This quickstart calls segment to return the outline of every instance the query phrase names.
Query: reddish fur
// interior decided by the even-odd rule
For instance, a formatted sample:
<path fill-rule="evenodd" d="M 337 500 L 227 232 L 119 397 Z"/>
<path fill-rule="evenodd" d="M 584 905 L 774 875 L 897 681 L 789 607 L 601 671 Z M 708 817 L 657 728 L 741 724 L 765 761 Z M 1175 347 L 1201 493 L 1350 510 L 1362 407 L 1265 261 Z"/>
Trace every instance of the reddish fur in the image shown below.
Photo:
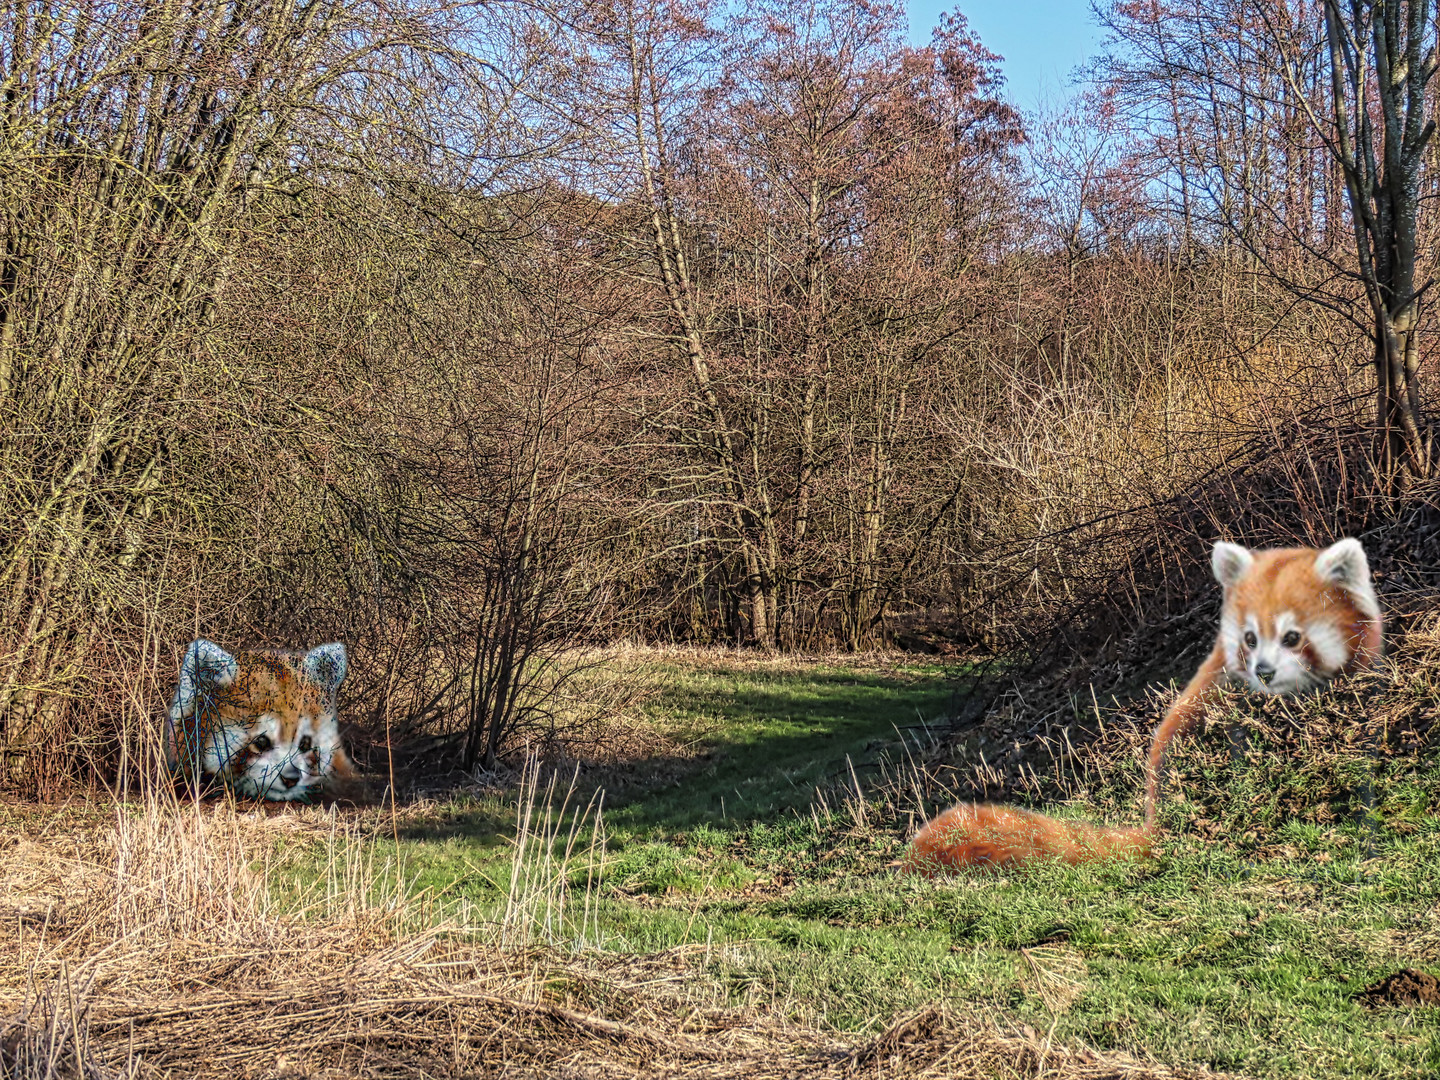
<path fill-rule="evenodd" d="M 927 876 L 965 866 L 1009 867 L 1037 857 L 1049 857 L 1072 865 L 1109 858 L 1128 859 L 1148 857 L 1151 853 L 1151 839 L 1144 829 L 1127 828 L 1109 829 L 1078 822 L 1066 822 L 1012 807 L 969 803 L 957 805 L 932 819 L 915 839 L 906 857 L 906 867 Z"/>
<path fill-rule="evenodd" d="M 198 766 L 184 751 L 209 739 L 213 730 L 231 725 L 250 729 L 258 717 L 268 712 L 277 717 L 283 742 L 293 742 L 301 714 L 318 715 L 325 709 L 326 691 L 299 672 L 302 653 L 241 651 L 234 654 L 238 671 L 230 686 L 209 689 L 193 714 L 182 721 L 181 737 L 166 748 L 173 761 L 180 759 L 181 776 L 198 775 Z M 333 783 L 359 781 L 360 775 L 342 746 L 335 746 L 327 775 Z M 257 755 L 247 742 L 224 771 L 229 775 L 241 774 Z M 305 755 L 312 770 L 319 767 L 319 749 Z"/>
<path fill-rule="evenodd" d="M 199 709 L 189 723 L 201 725 L 201 732 L 208 734 L 209 725 L 240 724 L 248 728 L 256 717 L 268 712 L 278 717 L 284 742 L 293 741 L 301 713 L 316 715 L 324 709 L 325 692 L 298 672 L 297 665 L 303 654 L 284 652 L 236 652 L 238 672 L 231 686 L 211 692 L 206 708 Z M 337 747 L 332 757 L 330 774 L 341 779 L 354 779 L 358 774 L 342 747 Z M 199 745 L 193 736 L 181 745 Z M 319 757 L 317 752 L 311 752 L 312 762 Z M 250 755 L 248 746 L 241 754 Z"/>
<path fill-rule="evenodd" d="M 1367 617 L 1344 589 L 1322 582 L 1313 569 L 1318 551 L 1306 548 L 1261 550 L 1253 553 L 1254 563 L 1249 573 L 1232 587 L 1226 598 L 1226 606 L 1268 612 L 1295 611 L 1309 621 L 1323 614 L 1329 615 L 1345 631 L 1351 645 L 1351 661 L 1341 670 L 1348 672 L 1371 665 L 1383 652 L 1383 628 L 1381 619 Z"/>
<path fill-rule="evenodd" d="M 1218 637 L 1215 646 L 1155 730 L 1147 763 L 1144 822 L 1141 828 L 1112 828 L 1059 820 L 1019 809 L 991 804 L 962 803 L 937 815 L 918 832 L 901 865 L 927 877 L 965 867 L 1008 867 L 1041 858 L 1076 864 L 1108 860 L 1130 860 L 1152 858 L 1160 780 L 1166 753 L 1173 739 L 1191 730 L 1204 716 L 1206 704 L 1228 679 L 1224 649 Z M 1318 552 L 1311 549 L 1278 549 L 1255 552 L 1251 570 L 1226 593 L 1225 610 L 1260 611 L 1264 620 L 1289 609 L 1308 620 L 1324 611 L 1345 634 L 1351 647 L 1350 659 L 1340 671 L 1351 672 L 1375 664 L 1383 650 L 1382 619 L 1366 617 L 1346 591 L 1321 581 L 1313 569 Z"/>

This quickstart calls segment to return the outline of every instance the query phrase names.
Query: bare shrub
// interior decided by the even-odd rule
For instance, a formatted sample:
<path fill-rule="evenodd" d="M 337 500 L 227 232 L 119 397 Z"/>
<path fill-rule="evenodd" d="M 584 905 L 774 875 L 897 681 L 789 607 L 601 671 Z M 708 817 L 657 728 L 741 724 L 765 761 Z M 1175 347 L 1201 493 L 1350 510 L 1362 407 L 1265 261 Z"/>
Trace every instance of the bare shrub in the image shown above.
<path fill-rule="evenodd" d="M 425 186 L 458 171 L 471 181 L 522 160 L 486 95 L 484 51 L 507 47 L 501 28 L 476 22 L 477 7 L 460 2 L 387 6 L 326 1 L 308 5 L 263 4 L 249 8 L 8 4 L 1 8 L 0 80 L 7 86 L 0 237 L 0 420 L 7 434 L 0 463 L 0 782 L 19 790 L 53 794 L 74 777 L 115 777 L 140 742 L 125 709 L 146 698 L 142 717 L 166 694 L 179 650 L 194 636 L 289 647 L 313 643 L 324 624 L 314 606 L 353 607 L 360 530 L 392 507 L 374 502 L 364 523 L 327 495 L 337 476 L 371 463 L 350 451 L 374 414 L 348 415 L 364 360 L 315 346 L 333 301 L 306 291 L 303 326 L 285 325 L 282 303 L 255 304 L 255 287 L 275 295 L 276 278 L 255 279 L 287 260 L 288 226 L 307 203 L 330 208 L 317 241 L 332 253 L 345 245 L 344 197 L 357 174 L 386 189 L 399 217 L 422 216 L 447 197 Z M 324 578 L 313 565 L 316 548 L 344 548 L 345 573 Z M 266 618 L 268 602 L 317 586 L 317 593 L 292 600 L 286 618 Z M 500 692 L 496 729 L 512 727 L 513 695 Z M 310 339 L 311 348 L 286 353 L 284 327 Z M 512 43 L 511 59 L 524 67 L 529 46 Z M 488 726 L 474 740 L 486 754 Z"/>
<path fill-rule="evenodd" d="M 0 77 L 7 81 L 0 240 L 0 783 L 52 795 L 74 780 L 128 784 L 154 764 L 147 736 L 188 639 L 289 649 L 344 639 L 354 661 L 341 706 L 363 760 L 389 771 L 396 742 L 439 772 L 493 770 L 526 740 L 558 758 L 585 742 L 572 730 L 606 711 L 571 707 L 599 645 L 625 638 L 861 649 L 893 639 L 898 619 L 926 623 L 936 648 L 1078 672 L 1147 622 L 1162 626 L 1194 605 L 1200 551 L 1220 533 L 1255 543 L 1334 538 L 1385 515 L 1365 434 L 1374 389 L 1353 363 L 1359 295 L 1344 251 L 1345 196 L 1289 107 L 1261 115 L 1196 69 L 1169 83 L 1152 22 L 1111 19 L 1123 34 L 1082 111 L 1025 123 L 1002 99 L 996 61 L 959 18 L 946 20 L 926 49 L 906 46 L 896 12 L 842 2 L 765 4 L 730 21 L 642 2 L 541 6 L 326 0 L 303 8 L 264 3 L 226 21 L 225 9 L 0 5 Z M 1277 84 L 1225 7 L 1217 16 L 1236 78 L 1269 94 Z"/>

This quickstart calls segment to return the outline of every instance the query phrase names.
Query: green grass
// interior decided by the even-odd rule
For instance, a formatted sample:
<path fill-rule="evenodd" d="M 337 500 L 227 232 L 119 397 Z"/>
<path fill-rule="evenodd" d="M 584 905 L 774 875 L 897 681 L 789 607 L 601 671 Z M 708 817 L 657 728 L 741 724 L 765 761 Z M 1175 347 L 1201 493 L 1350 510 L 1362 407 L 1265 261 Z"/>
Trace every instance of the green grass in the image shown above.
<path fill-rule="evenodd" d="M 650 787 L 641 798 L 631 798 L 607 816 L 616 834 L 661 836 L 701 824 L 731 828 L 758 821 L 772 821 L 794 810 L 808 811 L 817 789 L 844 780 L 847 756 L 863 768 L 881 747 L 899 743 L 896 729 L 934 720 L 945 712 L 953 692 L 938 667 L 915 665 L 873 671 L 826 663 L 799 667 L 784 662 L 752 663 L 667 665 L 657 677 L 661 687 L 644 709 L 649 721 L 675 739 L 700 751 L 696 758 L 676 762 L 679 773 L 666 787 Z M 642 775 L 654 765 L 642 765 L 638 770 Z"/>
<path fill-rule="evenodd" d="M 1256 751 L 1231 761 L 1211 748 L 1193 751 L 1190 787 L 1210 804 L 1176 800 L 1164 857 L 1151 867 L 1037 867 L 1003 876 L 966 876 L 932 882 L 899 876 L 888 865 L 903 850 L 903 823 L 877 801 L 862 820 L 832 795 L 829 814 L 813 811 L 815 792 L 847 777 L 846 754 L 861 769 L 896 744 L 895 728 L 943 714 L 951 692 L 937 669 L 672 660 L 649 672 L 657 688 L 643 716 L 677 751 L 634 767 L 654 785 L 630 784 L 606 813 L 607 855 L 598 886 L 598 938 L 588 931 L 586 945 L 616 952 L 650 953 L 686 945 L 704 948 L 704 974 L 729 1003 L 763 1005 L 853 1032 L 883 1027 L 904 1011 L 939 1000 L 967 1013 L 987 1013 L 1096 1047 L 1266 1077 L 1396 1077 L 1440 1074 L 1440 1009 L 1367 1010 L 1353 999 L 1357 989 L 1401 967 L 1440 968 L 1440 829 L 1429 800 L 1439 786 L 1433 759 L 1398 764 L 1377 791 L 1385 822 L 1377 832 L 1344 817 L 1322 824 L 1282 811 L 1276 791 L 1304 784 Z M 443 806 L 404 825 L 400 854 L 408 875 L 443 906 L 477 920 L 496 911 L 508 879 L 513 807 L 499 799 Z M 1040 992 L 1056 962 L 1070 991 L 1059 1000 Z M 573 892 L 583 889 L 587 872 L 579 861 L 569 869 Z M 1208 841 L 1196 821 L 1207 812 L 1220 832 Z M 1115 780 L 1138 807 L 1133 772 Z M 1095 816 L 1094 807 L 1065 806 L 1058 812 Z"/>

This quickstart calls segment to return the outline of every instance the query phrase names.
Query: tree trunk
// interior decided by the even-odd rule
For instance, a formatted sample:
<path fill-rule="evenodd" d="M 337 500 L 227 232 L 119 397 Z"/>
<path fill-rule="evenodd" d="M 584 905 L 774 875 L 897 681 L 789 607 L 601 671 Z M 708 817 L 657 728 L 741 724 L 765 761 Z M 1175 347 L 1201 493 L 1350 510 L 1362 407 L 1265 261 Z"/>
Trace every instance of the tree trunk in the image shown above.
<path fill-rule="evenodd" d="M 1376 317 L 1374 362 L 1377 386 L 1377 442 L 1382 467 L 1388 475 L 1421 478 L 1430 476 L 1432 439 L 1425 429 L 1418 388 L 1419 336 L 1414 303 L 1393 314 L 1381 310 Z"/>

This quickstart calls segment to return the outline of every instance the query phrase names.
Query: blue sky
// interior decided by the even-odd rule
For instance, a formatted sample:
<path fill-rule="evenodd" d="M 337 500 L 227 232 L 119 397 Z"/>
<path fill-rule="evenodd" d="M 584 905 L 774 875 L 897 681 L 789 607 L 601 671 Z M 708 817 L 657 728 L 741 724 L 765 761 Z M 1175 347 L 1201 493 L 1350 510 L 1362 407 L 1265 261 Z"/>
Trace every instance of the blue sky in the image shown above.
<path fill-rule="evenodd" d="M 1007 97 L 1027 113 L 1046 97 L 1057 102 L 1073 93 L 1069 80 L 1070 71 L 1098 51 L 1101 34 L 1090 13 L 1090 0 L 905 0 L 913 44 L 928 44 L 931 30 L 941 12 L 959 8 L 986 47 L 1004 57 Z"/>

